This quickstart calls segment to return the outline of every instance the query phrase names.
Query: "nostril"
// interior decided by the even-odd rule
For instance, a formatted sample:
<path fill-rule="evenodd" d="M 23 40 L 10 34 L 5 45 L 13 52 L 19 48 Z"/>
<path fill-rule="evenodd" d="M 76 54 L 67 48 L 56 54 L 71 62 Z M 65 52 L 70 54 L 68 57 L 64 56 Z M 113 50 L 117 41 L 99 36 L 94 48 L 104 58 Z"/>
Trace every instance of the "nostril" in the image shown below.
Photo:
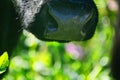
<path fill-rule="evenodd" d="M 53 23 L 51 23 L 49 22 L 46 28 L 46 32 L 49 33 L 49 32 L 53 32 L 57 31 L 57 25 L 56 25 Z"/>
<path fill-rule="evenodd" d="M 58 29 L 54 26 L 48 26 L 47 29 L 49 32 L 53 32 L 57 30 Z"/>

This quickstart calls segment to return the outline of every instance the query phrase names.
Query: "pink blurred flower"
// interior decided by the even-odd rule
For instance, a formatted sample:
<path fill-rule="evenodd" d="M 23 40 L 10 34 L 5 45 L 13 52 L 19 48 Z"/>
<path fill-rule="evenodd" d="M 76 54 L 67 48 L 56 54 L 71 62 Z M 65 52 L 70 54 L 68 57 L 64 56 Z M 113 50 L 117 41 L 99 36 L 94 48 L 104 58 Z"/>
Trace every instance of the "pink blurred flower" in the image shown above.
<path fill-rule="evenodd" d="M 78 45 L 76 45 L 72 43 L 67 43 L 69 44 L 66 44 L 65 48 L 68 54 L 69 54 L 73 57 L 72 58 L 79 60 L 83 58 L 84 57 L 84 53 L 82 48 Z"/>
<path fill-rule="evenodd" d="M 118 6 L 116 0 L 108 0 L 108 8 L 113 11 L 117 11 L 118 10 Z"/>

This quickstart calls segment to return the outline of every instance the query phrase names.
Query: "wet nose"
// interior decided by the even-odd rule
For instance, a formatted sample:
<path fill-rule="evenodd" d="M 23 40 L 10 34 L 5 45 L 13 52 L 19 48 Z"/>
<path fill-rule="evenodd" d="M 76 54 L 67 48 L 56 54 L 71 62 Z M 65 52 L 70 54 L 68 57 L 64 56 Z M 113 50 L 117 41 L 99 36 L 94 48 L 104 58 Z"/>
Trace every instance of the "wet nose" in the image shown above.
<path fill-rule="evenodd" d="M 53 41 L 75 41 L 86 40 L 90 39 L 93 35 L 94 34 L 97 23 L 98 17 L 97 9 L 94 3 L 93 2 L 85 3 L 84 1 L 77 3 L 73 1 L 69 2 L 70 1 L 63 1 L 53 0 L 43 5 L 39 13 L 37 15 L 36 13 L 35 21 L 30 25 L 29 30 L 36 36 L 40 39 L 42 40 Z"/>

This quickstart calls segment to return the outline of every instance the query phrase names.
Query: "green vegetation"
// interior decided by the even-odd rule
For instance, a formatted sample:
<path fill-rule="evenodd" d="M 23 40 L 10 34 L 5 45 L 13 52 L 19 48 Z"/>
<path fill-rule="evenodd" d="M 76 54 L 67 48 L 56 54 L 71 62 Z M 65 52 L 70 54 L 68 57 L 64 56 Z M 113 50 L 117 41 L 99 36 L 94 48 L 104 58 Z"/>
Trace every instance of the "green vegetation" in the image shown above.
<path fill-rule="evenodd" d="M 9 53 L 5 52 L 0 56 L 0 74 L 1 74 L 5 72 L 9 64 L 8 55 L 8 54 Z"/>

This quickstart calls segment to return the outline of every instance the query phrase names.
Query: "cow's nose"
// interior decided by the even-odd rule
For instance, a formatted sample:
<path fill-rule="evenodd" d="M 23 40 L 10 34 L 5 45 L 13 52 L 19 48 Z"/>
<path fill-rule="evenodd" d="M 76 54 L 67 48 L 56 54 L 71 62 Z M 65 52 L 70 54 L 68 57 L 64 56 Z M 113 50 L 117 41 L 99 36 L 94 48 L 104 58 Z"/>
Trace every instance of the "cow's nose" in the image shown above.
<path fill-rule="evenodd" d="M 49 8 L 49 14 L 54 18 L 58 25 L 58 26 L 57 30 L 56 28 L 52 28 L 50 29 L 48 26 L 47 30 L 50 30 L 45 33 L 45 38 L 49 39 L 58 40 L 63 40 L 70 41 L 74 40 L 75 41 L 84 40 L 85 37 L 87 33 L 86 34 L 86 30 L 85 32 L 83 28 L 84 28 L 84 27 L 90 20 L 94 15 L 94 13 L 89 5 L 87 6 L 85 6 L 85 5 L 81 3 L 82 4 L 74 4 L 68 3 L 52 2 L 48 4 Z M 54 29 L 54 31 L 52 30 Z"/>
<path fill-rule="evenodd" d="M 29 30 L 36 36 L 40 39 L 50 41 L 77 41 L 90 39 L 93 35 L 95 31 L 96 26 L 98 18 L 98 13 L 95 5 L 92 1 L 89 5 L 89 3 L 85 3 L 85 1 L 76 1 L 80 3 L 77 3 L 73 1 L 63 1 L 53 0 L 43 5 L 39 13 L 37 15 L 36 13 L 35 21 L 30 25 Z"/>

